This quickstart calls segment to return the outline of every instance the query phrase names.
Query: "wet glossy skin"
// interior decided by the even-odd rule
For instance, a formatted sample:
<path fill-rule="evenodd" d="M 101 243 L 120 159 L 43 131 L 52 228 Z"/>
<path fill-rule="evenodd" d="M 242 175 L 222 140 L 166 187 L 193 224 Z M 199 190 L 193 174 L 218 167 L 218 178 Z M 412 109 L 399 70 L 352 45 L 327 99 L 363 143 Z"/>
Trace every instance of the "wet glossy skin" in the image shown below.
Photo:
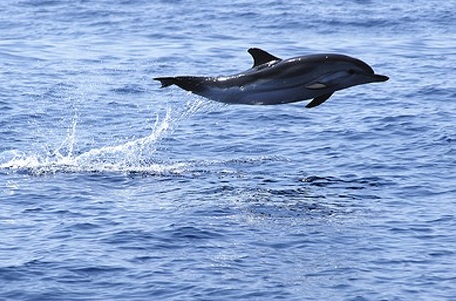
<path fill-rule="evenodd" d="M 255 61 L 254 65 L 251 69 L 231 76 L 211 77 L 191 77 L 155 78 L 161 81 L 164 87 L 169 85 L 175 84 L 184 89 L 213 100 L 230 104 L 271 105 L 289 103 L 313 98 L 316 99 L 307 106 L 310 107 L 321 104 L 335 92 L 352 86 L 376 82 L 382 82 L 389 79 L 385 76 L 375 74 L 370 66 L 358 59 L 343 55 L 335 54 L 320 54 L 304 56 L 282 60 L 259 49 L 248 49 Z"/>

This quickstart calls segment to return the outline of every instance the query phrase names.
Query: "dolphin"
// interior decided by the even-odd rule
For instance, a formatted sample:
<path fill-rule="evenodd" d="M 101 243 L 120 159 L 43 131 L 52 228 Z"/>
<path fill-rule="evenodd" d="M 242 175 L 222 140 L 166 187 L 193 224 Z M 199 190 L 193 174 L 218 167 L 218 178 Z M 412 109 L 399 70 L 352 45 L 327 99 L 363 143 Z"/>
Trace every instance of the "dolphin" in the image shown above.
<path fill-rule="evenodd" d="M 284 59 L 279 58 L 259 48 L 251 48 L 247 50 L 253 58 L 253 65 L 251 69 L 234 75 L 213 77 L 187 76 L 165 77 L 157 77 L 153 79 L 161 82 L 162 88 L 174 85 L 198 95 L 220 102 L 230 104 L 263 105 L 272 105 L 290 103 L 311 99 L 313 100 L 305 106 L 309 108 L 315 107 L 325 102 L 334 92 L 354 86 L 363 84 L 388 81 L 389 77 L 383 75 L 375 74 L 372 68 L 363 61 L 349 56 L 338 54 L 316 54 Z"/>

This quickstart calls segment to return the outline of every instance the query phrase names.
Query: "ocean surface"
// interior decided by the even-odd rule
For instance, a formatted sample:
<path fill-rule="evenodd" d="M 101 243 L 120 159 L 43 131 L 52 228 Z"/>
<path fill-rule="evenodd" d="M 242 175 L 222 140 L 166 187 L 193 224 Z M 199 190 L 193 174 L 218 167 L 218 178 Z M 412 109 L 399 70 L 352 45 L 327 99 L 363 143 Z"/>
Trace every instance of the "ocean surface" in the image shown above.
<path fill-rule="evenodd" d="M 73 1 L 3 0 L 0 7 L 0 300 L 404 300 L 427 301 L 456 299 L 456 1 L 368 1 L 297 1 L 211 1 L 81 0 Z M 352 87 L 335 93 L 324 105 L 306 110 L 305 102 L 273 106 L 223 105 L 172 87 L 163 90 L 153 77 L 183 75 L 218 76 L 248 70 L 253 62 L 246 50 L 251 47 L 261 48 L 283 58 L 330 51 L 354 56 L 370 64 L 377 73 L 390 76 L 389 82 Z"/>

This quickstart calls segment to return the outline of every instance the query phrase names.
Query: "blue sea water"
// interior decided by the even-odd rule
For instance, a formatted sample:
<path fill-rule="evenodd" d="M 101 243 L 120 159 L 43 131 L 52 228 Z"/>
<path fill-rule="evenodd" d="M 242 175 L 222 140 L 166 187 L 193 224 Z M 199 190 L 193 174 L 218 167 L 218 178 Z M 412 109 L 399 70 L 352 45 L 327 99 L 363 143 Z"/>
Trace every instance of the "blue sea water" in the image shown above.
<path fill-rule="evenodd" d="M 456 300 L 456 1 L 330 1 L 205 1 L 143 1 L 61 1 L 7 0 L 0 3 L 0 300 L 435 300 Z M 163 89 L 151 79 L 157 76 L 230 74 L 248 69 L 252 62 L 246 50 L 254 45 L 283 58 L 321 52 L 336 52 L 358 57 L 391 78 L 388 82 L 354 87 L 334 94 L 326 103 L 313 109 L 305 109 L 306 102 L 275 106 L 221 105 L 174 88 Z"/>

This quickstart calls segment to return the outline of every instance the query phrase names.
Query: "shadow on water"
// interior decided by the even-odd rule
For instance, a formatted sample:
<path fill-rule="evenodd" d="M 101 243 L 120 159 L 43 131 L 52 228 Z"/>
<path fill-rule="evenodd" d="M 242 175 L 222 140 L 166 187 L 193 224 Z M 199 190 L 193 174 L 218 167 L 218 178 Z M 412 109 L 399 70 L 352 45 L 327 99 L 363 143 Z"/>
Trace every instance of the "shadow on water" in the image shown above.
<path fill-rule="evenodd" d="M 251 212 L 255 214 L 266 216 L 300 218 L 300 217 L 311 218 L 335 218 L 352 214 L 360 210 L 365 210 L 368 203 L 381 199 L 375 192 L 375 188 L 380 179 L 365 179 L 361 178 L 343 179 L 330 176 L 307 176 L 309 177 L 295 179 L 284 187 L 260 188 L 250 191 L 249 196 L 244 200 L 248 205 Z"/>
<path fill-rule="evenodd" d="M 381 191 L 387 183 L 380 178 L 362 178 L 354 176 L 344 176 L 340 178 L 332 176 L 307 176 L 303 177 L 299 174 L 290 174 L 281 178 L 267 167 L 273 159 L 265 158 L 254 163 L 249 162 L 249 166 L 238 166 L 228 173 L 225 165 L 208 166 L 204 173 L 200 170 L 196 173 L 183 173 L 179 175 L 196 188 L 185 188 L 182 192 L 182 199 L 195 204 L 201 204 L 201 196 L 204 196 L 205 205 L 201 210 L 202 215 L 208 215 L 208 206 L 213 207 L 210 211 L 212 215 L 220 215 L 224 216 L 235 215 L 240 211 L 254 219 L 277 221 L 291 219 L 298 222 L 305 220 L 330 220 L 345 219 L 358 213 L 369 211 L 372 202 L 378 202 L 381 198 Z M 267 169 L 272 173 L 257 173 L 252 167 L 252 163 Z"/>

